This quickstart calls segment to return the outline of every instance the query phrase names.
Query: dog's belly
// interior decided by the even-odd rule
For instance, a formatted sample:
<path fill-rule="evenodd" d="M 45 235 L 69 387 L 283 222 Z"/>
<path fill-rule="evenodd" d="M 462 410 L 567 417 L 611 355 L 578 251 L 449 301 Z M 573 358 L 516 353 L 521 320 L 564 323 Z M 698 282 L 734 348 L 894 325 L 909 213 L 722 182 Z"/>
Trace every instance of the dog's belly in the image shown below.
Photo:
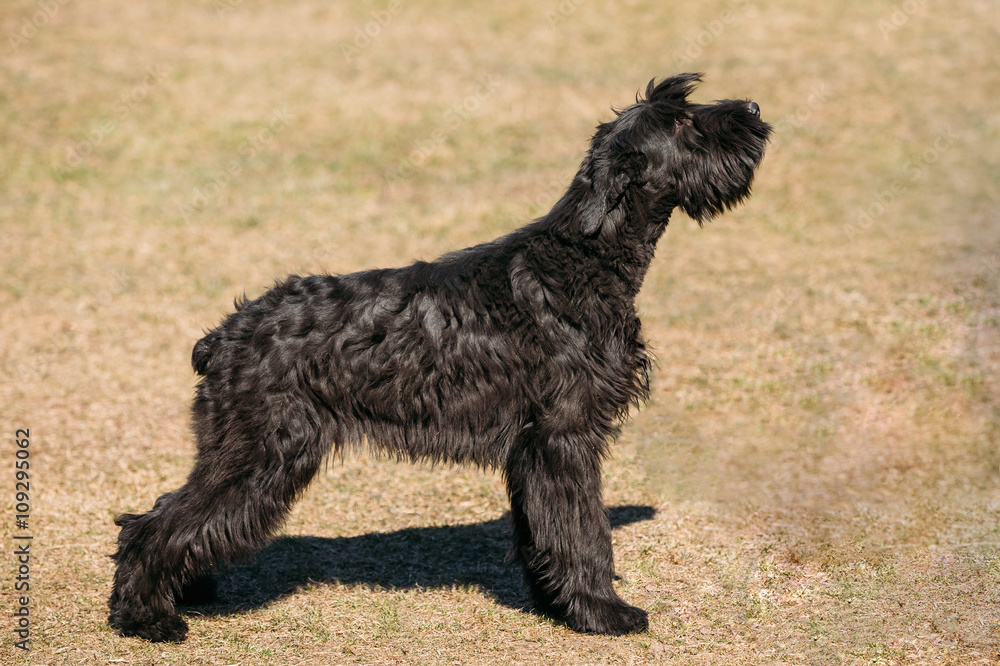
<path fill-rule="evenodd" d="M 334 411 L 348 409 L 354 422 L 359 423 L 370 443 L 379 448 L 415 459 L 430 457 L 460 462 L 471 460 L 486 465 L 496 465 L 525 420 L 525 396 L 516 394 L 512 369 L 503 369 L 494 361 L 461 357 L 446 345 L 416 359 L 411 355 L 393 353 L 390 348 L 373 350 L 368 367 L 351 381 L 353 389 L 339 405 L 331 405 Z"/>

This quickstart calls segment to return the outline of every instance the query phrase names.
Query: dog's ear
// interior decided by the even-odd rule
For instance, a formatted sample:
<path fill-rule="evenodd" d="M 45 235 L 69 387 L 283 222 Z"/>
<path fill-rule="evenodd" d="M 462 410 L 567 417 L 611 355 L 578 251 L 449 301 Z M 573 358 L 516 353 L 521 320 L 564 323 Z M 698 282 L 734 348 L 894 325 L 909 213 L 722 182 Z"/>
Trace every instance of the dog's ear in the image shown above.
<path fill-rule="evenodd" d="M 688 96 L 702 79 L 702 75 L 698 73 L 684 73 L 669 77 L 657 84 L 653 78 L 647 86 L 645 94 L 646 101 L 655 102 L 667 101 L 672 102 L 684 102 Z"/>
<path fill-rule="evenodd" d="M 644 176 L 647 165 L 647 158 L 630 132 L 625 132 L 611 137 L 601 146 L 600 155 L 592 156 L 591 186 L 593 190 L 593 195 L 586 206 L 581 209 L 581 230 L 585 236 L 592 236 L 605 227 L 614 228 L 624 219 L 625 213 L 623 208 L 625 196 L 630 188 L 641 187 L 645 182 Z"/>

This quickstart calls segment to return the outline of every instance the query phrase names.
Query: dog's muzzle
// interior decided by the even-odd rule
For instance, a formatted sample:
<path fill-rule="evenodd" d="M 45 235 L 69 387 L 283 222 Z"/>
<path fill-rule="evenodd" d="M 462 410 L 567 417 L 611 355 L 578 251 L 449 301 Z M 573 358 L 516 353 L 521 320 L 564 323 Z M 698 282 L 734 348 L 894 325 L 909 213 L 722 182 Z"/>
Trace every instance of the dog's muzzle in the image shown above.
<path fill-rule="evenodd" d="M 749 112 L 759 118 L 760 116 L 760 110 L 759 105 L 755 102 L 748 102 L 748 108 Z"/>

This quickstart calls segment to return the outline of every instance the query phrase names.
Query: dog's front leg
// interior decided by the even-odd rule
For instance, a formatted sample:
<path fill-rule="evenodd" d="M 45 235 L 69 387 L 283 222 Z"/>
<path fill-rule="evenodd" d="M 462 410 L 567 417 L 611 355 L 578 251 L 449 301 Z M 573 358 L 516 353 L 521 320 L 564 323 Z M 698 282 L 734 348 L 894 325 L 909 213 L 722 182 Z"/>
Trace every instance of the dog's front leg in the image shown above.
<path fill-rule="evenodd" d="M 647 613 L 622 601 L 613 588 L 614 569 L 610 525 L 602 502 L 600 454 L 603 442 L 593 442 L 583 435 L 544 435 L 530 429 L 522 434 L 511 450 L 505 470 L 514 534 L 513 556 L 524 568 L 526 582 L 537 610 L 565 622 L 575 631 L 616 635 L 644 631 L 648 628 Z"/>

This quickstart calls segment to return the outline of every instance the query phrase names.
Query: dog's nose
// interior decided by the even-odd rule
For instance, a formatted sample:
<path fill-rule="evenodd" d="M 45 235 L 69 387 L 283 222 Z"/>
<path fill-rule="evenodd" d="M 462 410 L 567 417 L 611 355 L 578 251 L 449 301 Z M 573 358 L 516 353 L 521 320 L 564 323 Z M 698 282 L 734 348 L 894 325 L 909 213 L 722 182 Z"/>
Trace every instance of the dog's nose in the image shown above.
<path fill-rule="evenodd" d="M 748 110 L 754 115 L 758 117 L 760 116 L 760 109 L 758 104 L 754 102 L 748 102 Z"/>

